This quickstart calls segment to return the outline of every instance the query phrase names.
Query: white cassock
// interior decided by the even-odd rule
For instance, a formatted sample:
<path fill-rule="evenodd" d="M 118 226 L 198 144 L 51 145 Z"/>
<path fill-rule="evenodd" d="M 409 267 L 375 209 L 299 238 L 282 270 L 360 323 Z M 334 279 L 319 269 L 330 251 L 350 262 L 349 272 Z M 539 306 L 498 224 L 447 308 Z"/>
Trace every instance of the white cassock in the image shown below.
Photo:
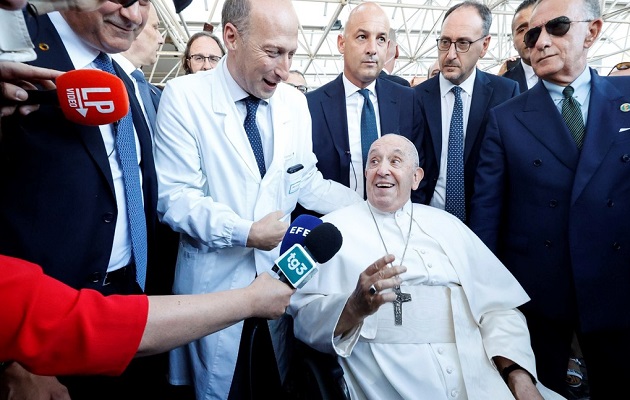
<path fill-rule="evenodd" d="M 323 219 L 338 227 L 344 238 L 340 251 L 332 260 L 321 266 L 318 274 L 293 296 L 290 311 L 295 319 L 295 336 L 319 351 L 338 355 L 352 399 L 477 399 L 481 400 L 514 399 L 493 363 L 492 358 L 498 355 L 513 360 L 536 377 L 535 362 L 525 319 L 516 307 L 528 301 L 528 297 L 518 282 L 482 242 L 458 219 L 440 209 L 413 204 L 413 224 L 411 201 L 394 213 L 384 213 L 372 208 L 382 236 L 381 240 L 366 201 L 326 215 Z M 413 300 L 402 304 L 402 326 L 394 325 L 394 307 L 389 302 L 344 337 L 334 337 L 334 330 L 348 297 L 354 291 L 360 273 L 376 260 L 389 252 L 397 257 L 393 264 L 400 264 L 411 223 L 411 235 L 403 263 L 407 268 L 401 287 L 402 292 L 411 294 Z M 564 398 L 538 383 L 538 388 L 546 399 L 560 399 Z"/>

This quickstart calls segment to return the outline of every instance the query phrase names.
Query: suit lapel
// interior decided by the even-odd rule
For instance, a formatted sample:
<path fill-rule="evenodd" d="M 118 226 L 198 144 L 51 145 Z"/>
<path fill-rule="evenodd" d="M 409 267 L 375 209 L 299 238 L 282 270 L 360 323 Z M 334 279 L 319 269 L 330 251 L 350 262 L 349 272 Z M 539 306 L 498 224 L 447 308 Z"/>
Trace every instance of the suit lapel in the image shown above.
<path fill-rule="evenodd" d="M 590 97 L 586 133 L 575 177 L 572 195 L 572 203 L 575 202 L 597 170 L 619 134 L 619 128 L 625 126 L 620 124 L 620 119 L 613 116 L 617 113 L 621 116 L 620 105 L 630 102 L 627 93 L 625 99 L 623 94 L 606 78 L 599 76 L 591 70 L 591 93 Z M 625 119 L 630 122 L 630 118 Z"/>
<path fill-rule="evenodd" d="M 38 58 L 30 64 L 65 71 L 75 70 L 74 66 L 57 31 L 48 16 L 44 15 L 34 18 L 27 14 L 26 17 L 27 25 L 33 42 L 43 44 L 34 47 Z M 98 127 L 73 124 L 86 149 L 98 167 L 108 184 L 113 196 L 114 194 L 114 188 L 110 166 L 100 130 Z"/>
<path fill-rule="evenodd" d="M 439 79 L 436 77 L 427 81 L 425 88 L 424 88 L 426 95 L 421 97 L 424 104 L 426 118 L 433 145 L 433 149 L 439 169 L 442 149 L 442 132 L 441 109 L 441 96 L 439 84 Z"/>
<path fill-rule="evenodd" d="M 377 96 L 379 109 L 379 115 L 381 130 L 381 135 L 389 133 L 398 133 L 403 134 L 400 131 L 399 120 L 400 108 L 398 105 L 398 99 L 394 96 L 392 94 L 383 79 L 377 79 L 375 88 Z"/>
<path fill-rule="evenodd" d="M 224 59 L 217 66 L 212 74 L 203 75 L 207 81 L 208 88 L 213 88 L 212 92 L 211 103 L 213 117 L 216 121 L 216 126 L 231 144 L 247 168 L 253 179 L 260 181 L 261 179 L 259 170 L 248 138 L 243 126 L 243 121 L 239 120 L 235 104 L 225 83 L 226 78 L 223 72 L 224 69 L 221 63 L 225 62 Z"/>
<path fill-rule="evenodd" d="M 574 170 L 578 161 L 579 154 L 577 149 L 566 124 L 557 109 L 542 81 L 541 81 L 522 95 L 527 97 L 526 102 L 522 112 L 516 114 L 515 116 L 521 123 L 533 136 L 565 165 L 570 169 Z"/>
<path fill-rule="evenodd" d="M 322 112 L 324 117 L 333 142 L 338 154 L 345 154 L 350 148 L 349 143 L 345 92 L 341 73 L 326 90 L 325 88 L 325 93 L 329 98 L 321 103 Z"/>
<path fill-rule="evenodd" d="M 473 90 L 473 92 L 469 114 L 465 140 L 464 163 L 467 161 L 471 151 L 476 141 L 480 131 L 482 122 L 487 111 L 488 105 L 493 93 L 493 89 L 487 76 L 482 72 L 477 69 Z"/>

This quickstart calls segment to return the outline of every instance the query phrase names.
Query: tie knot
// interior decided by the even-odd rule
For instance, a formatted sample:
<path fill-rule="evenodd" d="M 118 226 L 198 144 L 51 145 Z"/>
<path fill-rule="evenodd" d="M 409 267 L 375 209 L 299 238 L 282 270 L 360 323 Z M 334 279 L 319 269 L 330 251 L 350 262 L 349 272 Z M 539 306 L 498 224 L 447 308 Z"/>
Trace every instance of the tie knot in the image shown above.
<path fill-rule="evenodd" d="M 146 81 L 145 77 L 142 71 L 138 69 L 135 69 L 131 74 L 132 77 L 138 82 L 146 82 Z"/>
<path fill-rule="evenodd" d="M 452 86 L 454 87 L 450 90 L 454 93 L 455 97 L 459 97 L 461 93 L 462 89 L 461 87 L 457 86 Z"/>
<path fill-rule="evenodd" d="M 369 95 L 370 93 L 369 89 L 366 88 L 358 90 L 359 93 L 367 100 L 369 99 Z"/>
<path fill-rule="evenodd" d="M 567 86 L 562 92 L 565 98 L 566 99 L 570 98 L 573 96 L 574 92 L 574 88 L 571 86 Z"/>
<path fill-rule="evenodd" d="M 106 53 L 100 52 L 93 62 L 96 67 L 101 70 L 110 73 L 116 76 L 113 66 L 112 62 L 109 57 Z"/>
<path fill-rule="evenodd" d="M 246 106 L 248 114 L 251 112 L 255 112 L 256 111 L 260 101 L 260 99 L 252 95 L 250 95 L 244 99 L 243 100 Z"/>

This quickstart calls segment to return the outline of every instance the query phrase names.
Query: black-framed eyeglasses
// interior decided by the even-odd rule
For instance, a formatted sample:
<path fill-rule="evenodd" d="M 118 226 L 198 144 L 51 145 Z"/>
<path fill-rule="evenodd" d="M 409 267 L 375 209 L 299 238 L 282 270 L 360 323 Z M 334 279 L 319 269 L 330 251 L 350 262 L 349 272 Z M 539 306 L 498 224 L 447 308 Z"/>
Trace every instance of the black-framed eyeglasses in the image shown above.
<path fill-rule="evenodd" d="M 221 59 L 221 57 L 213 55 L 207 56 L 206 56 L 199 54 L 196 54 L 189 56 L 188 59 L 200 64 L 204 63 L 207 59 L 209 63 L 211 65 L 216 65 Z"/>
<path fill-rule="evenodd" d="M 616 70 L 620 71 L 629 70 L 630 68 L 630 62 L 621 62 L 613 66 L 613 67 L 607 75 L 608 76 L 610 76 L 612 72 Z"/>
<path fill-rule="evenodd" d="M 572 21 L 569 17 L 561 16 L 550 20 L 546 23 L 544 25 L 546 32 L 554 36 L 560 37 L 565 35 L 570 30 L 571 23 L 584 22 L 590 22 L 593 20 L 586 20 Z M 538 26 L 528 30 L 524 36 L 524 43 L 527 48 L 534 48 L 539 38 L 542 31 L 542 26 Z"/>
<path fill-rule="evenodd" d="M 284 82 L 287 84 L 295 88 L 304 94 L 306 94 L 308 91 L 308 87 L 304 85 L 296 85 L 288 82 Z"/>
<path fill-rule="evenodd" d="M 460 39 L 455 41 L 451 41 L 450 39 L 440 38 L 436 39 L 437 45 L 439 51 L 449 51 L 452 44 L 455 44 L 455 49 L 457 53 L 464 53 L 469 51 L 470 47 L 473 43 L 477 42 L 487 37 L 487 35 L 485 35 L 480 38 L 473 41 L 469 41 Z"/>

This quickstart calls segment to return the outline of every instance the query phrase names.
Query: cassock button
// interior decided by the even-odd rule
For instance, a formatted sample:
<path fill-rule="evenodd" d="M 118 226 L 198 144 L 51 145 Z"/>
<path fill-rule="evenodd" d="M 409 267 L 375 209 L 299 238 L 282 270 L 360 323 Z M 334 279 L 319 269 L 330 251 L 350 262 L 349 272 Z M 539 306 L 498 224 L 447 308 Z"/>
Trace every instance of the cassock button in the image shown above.
<path fill-rule="evenodd" d="M 436 285 L 437 281 L 435 280 L 431 280 L 430 284 L 431 282 L 431 285 Z"/>
<path fill-rule="evenodd" d="M 426 252 L 426 250 L 422 249 L 420 251 L 421 254 L 425 254 Z"/>
<path fill-rule="evenodd" d="M 432 264 L 430 263 L 428 263 L 427 266 L 428 268 L 432 268 Z"/>
<path fill-rule="evenodd" d="M 457 397 L 459 395 L 459 391 L 457 390 L 452 390 L 451 393 L 451 397 Z"/>
<path fill-rule="evenodd" d="M 443 354 L 444 350 L 442 347 L 439 347 L 437 350 L 438 354 L 441 354 L 439 355 Z"/>
<path fill-rule="evenodd" d="M 447 367 L 446 371 L 448 375 L 449 374 L 452 374 L 453 370 L 453 368 L 451 367 Z"/>

